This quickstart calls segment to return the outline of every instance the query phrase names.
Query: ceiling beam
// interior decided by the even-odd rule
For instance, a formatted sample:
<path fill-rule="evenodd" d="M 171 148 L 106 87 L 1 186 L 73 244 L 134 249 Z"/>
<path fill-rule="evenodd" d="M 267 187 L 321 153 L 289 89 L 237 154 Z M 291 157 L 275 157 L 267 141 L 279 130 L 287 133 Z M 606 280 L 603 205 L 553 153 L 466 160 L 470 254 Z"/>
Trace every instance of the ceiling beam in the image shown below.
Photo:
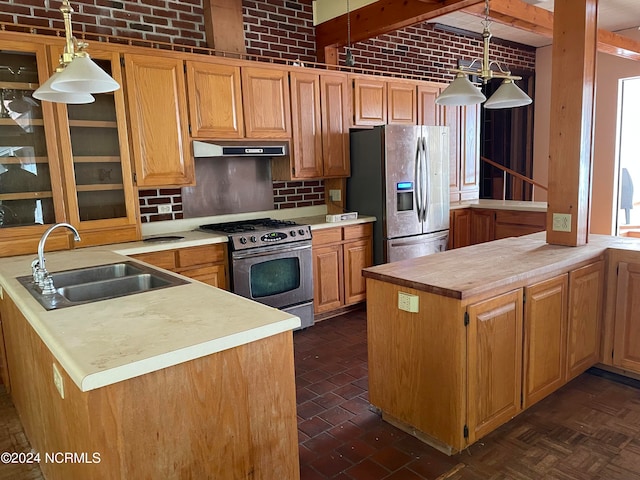
<path fill-rule="evenodd" d="M 553 13 L 544 9 L 526 3 L 520 0 L 491 0 L 490 9 L 490 18 L 495 22 L 551 38 L 553 37 Z M 640 42 L 600 28 L 597 33 L 598 51 L 604 53 L 640 62 Z M 464 9 L 464 12 L 484 18 L 484 5 L 475 5 Z"/>
<path fill-rule="evenodd" d="M 353 43 L 365 40 L 415 24 L 483 2 L 483 0 L 381 0 L 350 12 L 351 34 L 351 42 Z M 347 14 L 343 14 L 316 26 L 316 44 L 318 53 L 324 55 L 324 47 L 339 47 L 347 44 Z"/>

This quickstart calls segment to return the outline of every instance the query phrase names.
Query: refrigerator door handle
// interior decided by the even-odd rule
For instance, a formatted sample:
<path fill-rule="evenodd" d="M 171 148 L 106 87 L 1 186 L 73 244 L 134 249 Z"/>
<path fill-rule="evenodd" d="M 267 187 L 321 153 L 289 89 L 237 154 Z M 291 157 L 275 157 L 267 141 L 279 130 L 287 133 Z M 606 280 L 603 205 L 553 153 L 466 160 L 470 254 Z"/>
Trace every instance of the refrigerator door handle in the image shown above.
<path fill-rule="evenodd" d="M 423 164 L 423 177 L 424 183 L 422 188 L 423 192 L 423 196 L 422 207 L 423 208 L 421 221 L 425 223 L 429 209 L 428 199 L 429 197 L 430 183 L 430 177 L 429 164 L 428 151 L 426 145 L 426 139 L 422 137 Z"/>
<path fill-rule="evenodd" d="M 420 223 L 423 214 L 422 210 L 422 206 L 423 194 L 421 181 L 422 175 L 422 148 L 421 137 L 419 137 L 417 143 L 416 147 L 415 168 L 415 173 L 414 196 L 416 200 L 416 207 L 418 219 Z"/>

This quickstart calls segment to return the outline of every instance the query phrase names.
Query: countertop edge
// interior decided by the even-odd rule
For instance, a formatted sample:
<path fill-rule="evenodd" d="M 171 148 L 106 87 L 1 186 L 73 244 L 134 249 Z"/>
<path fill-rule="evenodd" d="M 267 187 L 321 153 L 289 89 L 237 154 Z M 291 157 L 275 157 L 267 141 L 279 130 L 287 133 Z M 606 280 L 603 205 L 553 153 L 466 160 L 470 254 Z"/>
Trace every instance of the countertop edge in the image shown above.
<path fill-rule="evenodd" d="M 548 208 L 547 202 L 515 201 L 509 200 L 476 199 L 476 200 L 463 201 L 450 203 L 450 210 L 473 209 L 482 209 L 503 210 L 518 211 L 541 212 L 546 212 Z"/>

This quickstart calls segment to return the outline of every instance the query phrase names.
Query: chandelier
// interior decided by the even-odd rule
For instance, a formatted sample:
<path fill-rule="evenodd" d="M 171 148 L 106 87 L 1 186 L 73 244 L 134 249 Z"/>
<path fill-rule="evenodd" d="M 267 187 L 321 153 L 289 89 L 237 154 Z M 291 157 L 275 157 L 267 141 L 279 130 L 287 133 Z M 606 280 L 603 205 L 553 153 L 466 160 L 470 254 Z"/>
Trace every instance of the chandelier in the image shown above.
<path fill-rule="evenodd" d="M 59 60 L 59 65 L 51 77 L 34 92 L 33 97 L 40 100 L 69 104 L 80 104 L 93 103 L 95 99 L 92 94 L 109 92 L 119 89 L 120 85 L 94 62 L 85 50 L 89 44 L 79 41 L 72 35 L 71 20 L 72 8 L 67 0 L 63 0 L 60 10 L 63 16 L 65 31 L 65 45 L 64 50 Z"/>
<path fill-rule="evenodd" d="M 468 66 L 461 66 L 450 71 L 457 74 L 454 80 L 436 99 L 436 105 L 473 105 L 485 102 L 484 107 L 490 109 L 509 108 L 528 105 L 532 102 L 531 98 L 514 83 L 515 80 L 521 80 L 521 76 L 516 76 L 497 62 L 489 60 L 489 46 L 491 38 L 489 12 L 489 0 L 485 0 L 485 7 L 483 25 L 483 57 L 474 59 Z M 502 84 L 488 100 L 482 92 L 469 80 L 468 75 L 479 77 L 484 85 L 493 79 L 503 79 Z"/>

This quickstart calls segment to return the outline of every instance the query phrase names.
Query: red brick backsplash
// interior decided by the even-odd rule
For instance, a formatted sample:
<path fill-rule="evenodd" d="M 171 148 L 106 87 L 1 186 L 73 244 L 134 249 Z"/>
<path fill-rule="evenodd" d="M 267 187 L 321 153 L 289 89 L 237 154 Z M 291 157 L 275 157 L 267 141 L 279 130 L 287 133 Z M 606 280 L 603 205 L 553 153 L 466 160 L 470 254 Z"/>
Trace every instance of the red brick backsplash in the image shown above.
<path fill-rule="evenodd" d="M 320 205 L 325 205 L 324 182 L 321 180 L 309 180 L 307 181 L 300 181 L 278 182 L 273 182 L 274 198 L 274 209 L 282 209 Z"/>
<path fill-rule="evenodd" d="M 145 223 L 157 221 L 183 219 L 183 211 L 181 189 L 174 189 L 147 189 L 139 191 L 139 199 L 141 222 Z M 323 180 L 311 180 L 307 181 L 273 182 L 274 209 L 283 209 L 325 204 L 324 185 Z M 159 205 L 171 205 L 171 213 L 161 214 L 157 210 Z"/>

